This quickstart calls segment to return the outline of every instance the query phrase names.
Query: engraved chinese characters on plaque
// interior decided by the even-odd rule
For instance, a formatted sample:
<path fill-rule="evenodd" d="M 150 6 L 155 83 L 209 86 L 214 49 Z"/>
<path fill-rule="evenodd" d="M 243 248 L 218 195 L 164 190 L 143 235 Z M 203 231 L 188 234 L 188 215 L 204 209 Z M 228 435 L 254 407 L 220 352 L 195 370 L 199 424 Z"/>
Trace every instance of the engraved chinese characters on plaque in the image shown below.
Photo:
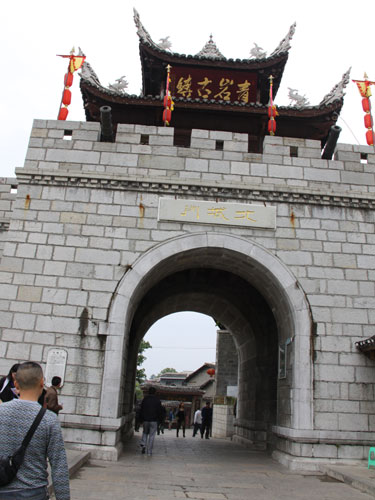
<path fill-rule="evenodd" d="M 67 351 L 60 349 L 51 349 L 48 353 L 47 358 L 47 362 L 45 372 L 45 377 L 46 385 L 50 387 L 53 376 L 57 376 L 62 379 L 61 386 L 64 384 L 64 380 L 67 358 Z"/>
<path fill-rule="evenodd" d="M 159 198 L 159 205 L 158 220 L 164 220 L 184 222 L 190 223 L 253 227 L 268 229 L 275 229 L 276 225 L 276 207 L 267 207 L 259 205 L 254 205 L 238 203 L 231 203 L 223 202 L 219 203 L 204 201 L 179 199 Z"/>
<path fill-rule="evenodd" d="M 172 95 L 177 98 L 190 99 L 206 99 L 227 102 L 238 102 L 244 104 L 253 103 L 257 101 L 257 73 L 253 72 L 223 69 L 207 69 L 188 67 L 189 68 L 174 66 L 171 71 L 171 82 L 170 86 Z"/>

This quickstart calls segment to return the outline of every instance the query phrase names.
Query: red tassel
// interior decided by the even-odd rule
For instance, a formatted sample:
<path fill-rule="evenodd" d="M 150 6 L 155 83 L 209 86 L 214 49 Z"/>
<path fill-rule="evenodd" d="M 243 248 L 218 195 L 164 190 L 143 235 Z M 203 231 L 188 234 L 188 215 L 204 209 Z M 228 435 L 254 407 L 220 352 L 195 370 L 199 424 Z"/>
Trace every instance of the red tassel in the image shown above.
<path fill-rule="evenodd" d="M 163 122 L 167 122 L 165 123 L 169 124 L 171 120 L 171 114 L 172 114 L 170 109 L 165 109 L 163 113 Z"/>
<path fill-rule="evenodd" d="M 268 109 L 268 114 L 269 118 L 274 117 L 278 116 L 277 115 L 277 112 L 275 106 L 269 106 Z"/>
<path fill-rule="evenodd" d="M 276 121 L 274 119 L 270 119 L 268 123 L 268 131 L 272 136 L 276 131 Z"/>

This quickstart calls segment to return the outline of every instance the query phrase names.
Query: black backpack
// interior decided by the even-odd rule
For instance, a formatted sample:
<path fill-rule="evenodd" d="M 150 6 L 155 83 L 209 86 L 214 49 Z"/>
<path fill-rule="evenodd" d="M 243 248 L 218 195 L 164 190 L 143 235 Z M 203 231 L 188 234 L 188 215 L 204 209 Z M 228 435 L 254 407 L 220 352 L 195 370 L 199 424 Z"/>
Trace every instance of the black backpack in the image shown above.
<path fill-rule="evenodd" d="M 34 420 L 21 445 L 14 454 L 5 458 L 1 457 L 0 460 L 0 487 L 6 486 L 13 481 L 23 461 L 26 449 L 35 431 L 44 415 L 46 411 L 46 408 L 41 408 Z"/>

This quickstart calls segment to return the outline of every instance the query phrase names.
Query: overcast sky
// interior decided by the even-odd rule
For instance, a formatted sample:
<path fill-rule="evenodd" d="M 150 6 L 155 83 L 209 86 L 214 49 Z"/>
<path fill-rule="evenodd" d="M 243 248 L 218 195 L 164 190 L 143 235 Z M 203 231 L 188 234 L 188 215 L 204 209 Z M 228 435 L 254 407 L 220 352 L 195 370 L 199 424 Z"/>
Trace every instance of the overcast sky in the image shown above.
<path fill-rule="evenodd" d="M 0 145 L 1 151 L 0 177 L 13 177 L 15 167 L 22 167 L 33 119 L 56 119 L 63 88 L 63 79 L 67 66 L 66 61 L 55 54 L 68 54 L 73 46 L 80 46 L 105 87 L 124 74 L 129 83 L 128 92 L 139 94 L 141 83 L 138 40 L 133 20 L 133 6 L 138 10 L 141 20 L 155 42 L 169 35 L 172 43 L 172 51 L 187 54 L 197 54 L 208 40 L 211 33 L 220 51 L 228 58 L 247 58 L 255 41 L 270 55 L 295 21 L 297 25 L 284 76 L 275 104 L 289 105 L 288 87 L 294 88 L 307 97 L 312 105 L 318 104 L 351 66 L 351 78 L 362 79 L 365 70 L 371 79 L 375 80 L 374 35 L 375 0 L 360 3 L 340 0 L 316 0 L 312 2 L 285 0 L 252 1 L 247 0 L 221 1 L 158 2 L 149 0 L 74 0 L 55 1 L 47 0 L 19 0 L 3 2 L 1 8 L 2 22 L 0 38 L 2 48 Z M 343 129 L 339 142 L 365 144 L 365 132 L 360 94 L 354 84 L 350 83 L 346 91 L 345 103 L 338 123 Z M 79 86 L 79 76 L 75 74 L 73 89 L 73 102 L 69 109 L 69 120 L 85 120 Z M 165 351 L 166 356 L 176 361 L 176 369 L 195 369 L 198 360 L 194 349 L 185 350 L 183 362 L 177 366 L 178 355 Z M 160 364 L 147 367 L 148 376 L 165 367 L 165 359 L 159 354 Z M 212 356 L 203 356 L 204 361 L 213 361 Z M 162 339 L 154 344 L 166 345 Z"/>

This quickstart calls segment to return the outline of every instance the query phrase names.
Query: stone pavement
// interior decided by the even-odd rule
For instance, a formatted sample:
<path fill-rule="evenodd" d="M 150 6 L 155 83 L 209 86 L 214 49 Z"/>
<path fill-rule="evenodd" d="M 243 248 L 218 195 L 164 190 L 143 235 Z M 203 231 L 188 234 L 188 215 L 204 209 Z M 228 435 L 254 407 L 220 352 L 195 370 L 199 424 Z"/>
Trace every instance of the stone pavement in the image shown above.
<path fill-rule="evenodd" d="M 274 461 L 265 453 L 251 451 L 227 440 L 191 438 L 192 431 L 188 429 L 186 438 L 175 438 L 175 431 L 166 430 L 164 435 L 156 436 L 153 456 L 149 457 L 139 452 L 139 434 L 126 446 L 126 450 L 118 462 L 110 462 L 91 460 L 83 465 L 71 481 L 72 500 L 102 500 L 106 499 L 115 500 L 125 499 L 142 500 L 199 499 L 206 500 L 292 500 L 296 499 L 343 500 L 367 500 L 375 497 L 329 477 L 295 473 Z"/>
<path fill-rule="evenodd" d="M 375 497 L 375 468 L 371 467 L 369 470 L 367 467 L 367 463 L 363 461 L 363 465 L 348 466 L 344 465 L 336 465 L 322 466 L 321 471 L 328 476 L 343 482 L 363 492 L 368 493 L 373 497 Z"/>

